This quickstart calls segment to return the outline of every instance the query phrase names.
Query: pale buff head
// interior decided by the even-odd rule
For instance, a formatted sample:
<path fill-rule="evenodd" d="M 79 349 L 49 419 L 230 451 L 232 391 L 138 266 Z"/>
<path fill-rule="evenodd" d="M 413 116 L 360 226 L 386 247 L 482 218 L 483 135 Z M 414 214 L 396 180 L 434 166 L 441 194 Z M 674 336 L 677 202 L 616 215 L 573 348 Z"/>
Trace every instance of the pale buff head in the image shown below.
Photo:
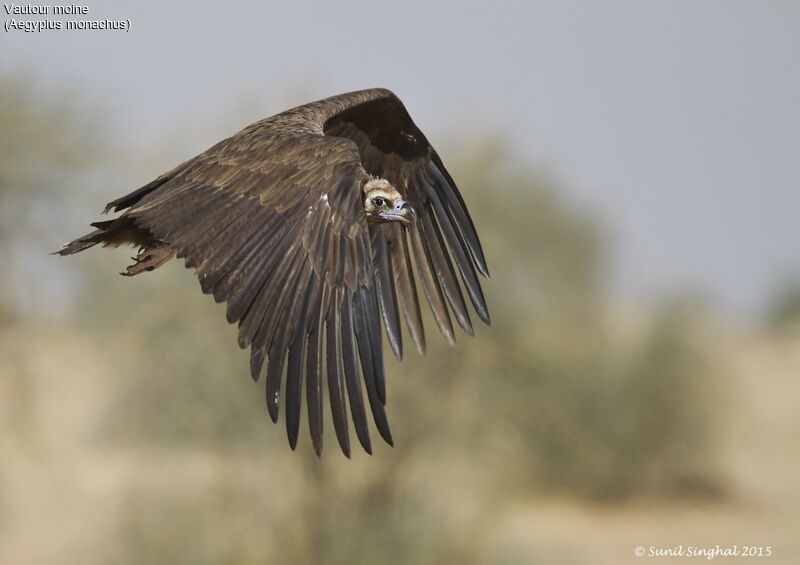
<path fill-rule="evenodd" d="M 412 206 L 404 200 L 399 192 L 385 179 L 371 179 L 363 186 L 364 198 L 364 207 L 368 222 L 373 223 L 379 223 L 393 221 L 399 221 L 405 224 L 412 223 L 415 219 L 415 212 Z"/>

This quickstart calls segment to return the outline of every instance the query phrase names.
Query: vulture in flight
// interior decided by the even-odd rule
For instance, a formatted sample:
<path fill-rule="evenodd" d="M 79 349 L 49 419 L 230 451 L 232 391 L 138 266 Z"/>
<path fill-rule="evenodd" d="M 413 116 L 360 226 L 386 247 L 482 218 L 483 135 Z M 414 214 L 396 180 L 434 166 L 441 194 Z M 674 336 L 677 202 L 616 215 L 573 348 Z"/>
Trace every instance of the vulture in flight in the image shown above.
<path fill-rule="evenodd" d="M 93 223 L 94 231 L 65 245 L 58 253 L 67 256 L 97 245 L 114 246 L 129 244 L 139 248 L 134 264 L 121 274 L 130 276 L 153 270 L 177 255 L 196 273 L 203 292 L 227 303 L 226 320 L 238 324 L 238 346 L 250 349 L 250 374 L 257 382 L 266 363 L 266 403 L 271 420 L 277 421 L 283 376 L 287 434 L 293 450 L 297 441 L 304 386 L 309 429 L 314 451 L 321 454 L 323 429 L 323 384 L 326 380 L 333 425 L 341 450 L 350 457 L 349 420 L 363 449 L 371 453 L 364 392 L 378 432 L 389 445 L 393 444 L 385 412 L 386 394 L 383 357 L 383 331 L 395 356 L 402 357 L 401 319 L 417 350 L 424 354 L 425 342 L 419 296 L 420 285 L 440 332 L 454 344 L 453 319 L 470 336 L 474 331 L 461 285 L 480 320 L 491 323 L 478 276 L 489 277 L 484 254 L 464 200 L 435 150 L 411 119 L 400 99 L 387 89 L 370 89 L 335 96 L 292 109 L 254 123 L 129 194 L 107 204 L 105 211 L 123 212 L 114 219 Z"/>

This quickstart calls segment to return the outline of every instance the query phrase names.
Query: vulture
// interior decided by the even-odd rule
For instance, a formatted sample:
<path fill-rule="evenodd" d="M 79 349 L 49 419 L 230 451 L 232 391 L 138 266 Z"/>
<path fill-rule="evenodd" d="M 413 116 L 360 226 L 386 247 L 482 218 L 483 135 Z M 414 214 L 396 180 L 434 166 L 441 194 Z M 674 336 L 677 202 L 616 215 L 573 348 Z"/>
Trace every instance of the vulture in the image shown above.
<path fill-rule="evenodd" d="M 109 203 L 103 212 L 122 212 L 116 218 L 90 224 L 95 230 L 65 245 L 57 254 L 70 255 L 100 244 L 106 246 L 133 245 L 139 252 L 123 275 L 130 276 L 154 270 L 176 256 L 196 273 L 203 292 L 226 304 L 227 322 L 238 324 L 238 345 L 250 349 L 250 374 L 256 382 L 265 371 L 266 406 L 272 421 L 277 422 L 282 386 L 289 446 L 296 449 L 304 387 L 308 425 L 313 448 L 319 456 L 323 446 L 323 387 L 327 392 L 333 426 L 341 451 L 350 458 L 350 420 L 363 450 L 372 454 L 366 403 L 378 432 L 389 445 L 393 444 L 385 410 L 386 398 L 383 352 L 383 333 L 397 358 L 403 356 L 402 319 L 415 348 L 423 355 L 426 347 L 419 296 L 420 286 L 439 330 L 450 344 L 456 343 L 452 318 L 469 336 L 474 333 L 462 286 L 478 317 L 488 325 L 490 319 L 478 275 L 489 276 L 482 246 L 464 200 L 436 151 L 412 120 L 400 99 L 389 90 L 377 88 L 342 94 L 296 107 L 252 124 L 131 193 Z"/>

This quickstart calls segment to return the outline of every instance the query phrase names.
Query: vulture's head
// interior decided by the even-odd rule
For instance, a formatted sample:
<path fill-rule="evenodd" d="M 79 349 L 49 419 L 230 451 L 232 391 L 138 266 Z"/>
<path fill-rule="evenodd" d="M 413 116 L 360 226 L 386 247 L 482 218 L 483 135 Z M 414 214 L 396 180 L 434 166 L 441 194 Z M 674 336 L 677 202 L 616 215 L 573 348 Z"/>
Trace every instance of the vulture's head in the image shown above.
<path fill-rule="evenodd" d="M 364 207 L 368 222 L 373 223 L 378 223 L 394 221 L 399 221 L 405 224 L 413 223 L 416 217 L 414 208 L 404 200 L 398 191 L 386 179 L 373 179 L 364 184 Z"/>

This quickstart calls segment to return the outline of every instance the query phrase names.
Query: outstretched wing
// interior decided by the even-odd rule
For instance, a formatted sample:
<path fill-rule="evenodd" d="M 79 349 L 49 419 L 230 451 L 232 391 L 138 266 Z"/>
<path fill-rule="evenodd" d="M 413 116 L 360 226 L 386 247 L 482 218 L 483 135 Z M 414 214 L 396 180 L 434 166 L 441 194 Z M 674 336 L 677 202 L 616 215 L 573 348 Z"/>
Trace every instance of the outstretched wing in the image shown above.
<path fill-rule="evenodd" d="M 350 139 L 357 144 L 363 167 L 369 174 L 389 180 L 417 211 L 417 221 L 407 232 L 395 223 L 370 226 L 375 268 L 375 281 L 388 338 L 396 356 L 402 357 L 401 317 L 405 319 L 408 330 L 418 350 L 424 352 L 425 340 L 411 256 L 439 330 L 451 344 L 455 340 L 450 310 L 465 333 L 473 335 L 473 328 L 458 279 L 459 275 L 476 312 L 486 324 L 491 322 L 477 273 L 488 277 L 488 270 L 479 239 L 462 197 L 438 155 L 412 120 L 400 100 L 390 92 L 383 90 L 383 95 L 345 109 L 329 119 L 324 126 L 326 135 Z"/>
<path fill-rule="evenodd" d="M 277 420 L 282 374 L 286 372 L 285 398 L 287 434 L 293 449 L 297 441 L 304 380 L 310 432 L 316 452 L 322 449 L 322 380 L 326 376 L 334 427 L 343 452 L 350 456 L 347 409 L 348 403 L 357 435 L 366 452 L 371 450 L 359 365 L 376 426 L 386 442 L 392 443 L 383 404 L 383 366 L 380 360 L 380 313 L 372 279 L 372 250 L 363 207 L 361 186 L 364 176 L 357 148 L 351 141 L 325 137 L 320 128 L 303 122 L 293 126 L 279 116 L 251 126 L 168 173 L 144 189 L 109 205 L 115 209 L 129 207 L 124 214 L 167 244 L 197 272 L 203 291 L 227 303 L 227 321 L 239 323 L 238 345 L 251 348 L 251 375 L 257 381 L 266 358 L 266 390 L 268 411 L 273 420 Z"/>
<path fill-rule="evenodd" d="M 347 456 L 350 452 L 347 405 L 359 440 L 366 451 L 371 451 L 362 383 L 379 433 L 390 445 L 392 441 L 383 407 L 386 402 L 382 352 L 381 317 L 394 353 L 402 356 L 401 315 L 419 351 L 424 351 L 425 341 L 414 273 L 415 269 L 440 330 L 451 343 L 455 339 L 448 306 L 465 332 L 474 333 L 456 273 L 457 270 L 479 317 L 489 324 L 489 316 L 476 272 L 489 276 L 481 246 L 463 200 L 437 154 L 411 120 L 401 102 L 389 90 L 373 89 L 336 96 L 296 108 L 252 125 L 136 191 L 109 204 L 166 243 L 197 272 L 203 291 L 227 303 L 227 319 L 239 323 L 239 345 L 251 348 L 251 374 L 257 381 L 266 358 L 267 408 L 273 420 L 277 420 L 282 377 L 286 373 L 285 398 L 287 431 L 292 449 L 296 446 L 304 380 L 310 432 L 316 453 L 322 449 L 322 383 L 324 370 L 338 443 Z M 368 174 L 388 179 L 417 210 L 418 221 L 407 231 L 396 222 L 367 226 L 360 187 Z"/>

